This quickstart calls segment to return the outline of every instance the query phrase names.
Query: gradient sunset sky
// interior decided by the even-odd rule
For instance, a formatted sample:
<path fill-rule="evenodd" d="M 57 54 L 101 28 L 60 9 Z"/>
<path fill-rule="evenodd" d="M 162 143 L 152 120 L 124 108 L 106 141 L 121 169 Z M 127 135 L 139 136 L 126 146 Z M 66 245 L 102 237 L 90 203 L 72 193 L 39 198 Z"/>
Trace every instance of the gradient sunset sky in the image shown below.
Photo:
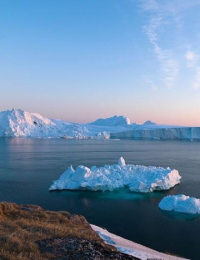
<path fill-rule="evenodd" d="M 2 0 L 0 4 L 0 91 L 0 110 L 19 108 L 31 112 L 37 112 L 46 117 L 59 118 L 74 122 L 83 123 L 90 122 L 100 117 L 105 118 L 115 115 L 124 115 L 130 118 L 132 122 L 141 123 L 149 119 L 158 123 L 167 124 L 200 126 L 200 0 L 39 0 Z"/>

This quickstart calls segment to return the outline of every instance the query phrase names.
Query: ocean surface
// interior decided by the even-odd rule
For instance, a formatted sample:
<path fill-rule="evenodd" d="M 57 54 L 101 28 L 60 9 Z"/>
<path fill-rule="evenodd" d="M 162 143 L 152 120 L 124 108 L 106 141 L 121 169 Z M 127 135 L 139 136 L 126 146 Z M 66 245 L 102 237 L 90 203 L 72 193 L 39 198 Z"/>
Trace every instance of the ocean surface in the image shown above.
<path fill-rule="evenodd" d="M 170 194 L 183 194 L 200 198 L 200 142 L 171 141 L 155 141 L 81 140 L 53 139 L 33 139 L 11 138 L 0 138 L 0 201 L 7 201 L 26 204 L 37 204 L 46 209 L 53 210 L 64 210 L 74 213 L 84 215 L 90 223 L 106 228 L 109 231 L 133 241 L 163 252 L 166 252 L 196 260 L 200 260 L 200 217 L 196 215 L 194 216 L 178 213 L 169 213 L 162 211 L 158 208 L 158 204 L 163 197 Z M 57 179 L 67 168 L 71 164 L 75 167 L 81 164 L 90 167 L 94 165 L 99 166 L 103 166 L 106 164 L 115 164 L 122 155 L 127 163 L 150 166 L 160 166 L 173 168 L 177 169 L 182 177 L 181 184 L 165 192 L 156 192 L 149 194 L 143 194 L 131 193 L 125 189 L 113 192 L 64 191 L 57 191 L 49 192 L 48 190 L 53 180 Z"/>

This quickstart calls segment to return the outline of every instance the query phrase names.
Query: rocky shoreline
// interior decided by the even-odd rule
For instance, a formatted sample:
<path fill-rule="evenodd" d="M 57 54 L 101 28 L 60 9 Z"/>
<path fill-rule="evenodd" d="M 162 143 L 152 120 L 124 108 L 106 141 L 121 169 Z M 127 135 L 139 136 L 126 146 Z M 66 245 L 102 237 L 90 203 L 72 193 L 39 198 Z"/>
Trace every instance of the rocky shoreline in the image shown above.
<path fill-rule="evenodd" d="M 40 206 L 30 205 L 18 205 L 13 203 L 3 202 L 0 205 L 0 260 L 65 260 L 115 260 L 137 260 L 138 258 L 118 252 L 115 247 L 107 244 L 99 237 L 82 215 L 77 215 L 71 214 L 65 211 L 55 212 L 42 209 Z"/>
<path fill-rule="evenodd" d="M 43 253 L 50 253 L 52 257 L 48 259 L 61 260 L 134 260 L 138 259 L 132 256 L 128 255 L 108 249 L 103 246 L 99 242 L 85 239 L 72 238 L 66 237 L 64 238 L 56 238 L 39 241 L 36 242 L 39 246 L 40 251 Z"/>

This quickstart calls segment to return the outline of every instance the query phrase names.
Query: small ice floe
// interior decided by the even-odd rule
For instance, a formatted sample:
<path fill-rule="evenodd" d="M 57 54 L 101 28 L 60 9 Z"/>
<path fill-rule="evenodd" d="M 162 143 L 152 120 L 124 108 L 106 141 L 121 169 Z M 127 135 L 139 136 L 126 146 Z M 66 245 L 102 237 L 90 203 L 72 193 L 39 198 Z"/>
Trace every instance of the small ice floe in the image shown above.
<path fill-rule="evenodd" d="M 168 211 L 174 211 L 183 213 L 194 214 L 200 214 L 200 199 L 183 195 L 175 195 L 171 196 L 172 195 L 165 197 L 160 201 L 159 206 L 160 209 Z"/>

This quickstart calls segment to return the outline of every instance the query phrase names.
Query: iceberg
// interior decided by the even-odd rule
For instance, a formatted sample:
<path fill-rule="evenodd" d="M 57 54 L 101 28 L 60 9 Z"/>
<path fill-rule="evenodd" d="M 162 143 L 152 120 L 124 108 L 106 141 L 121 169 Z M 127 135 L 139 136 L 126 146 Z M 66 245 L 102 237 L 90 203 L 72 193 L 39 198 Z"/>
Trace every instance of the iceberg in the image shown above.
<path fill-rule="evenodd" d="M 24 111 L 20 109 L 11 109 L 13 110 L 0 111 L 0 137 L 10 137 L 49 138 L 81 139 L 110 139 L 110 132 L 120 132 L 132 129 L 129 119 L 123 116 L 115 116 L 111 118 L 105 119 L 105 123 L 101 124 L 101 119 L 99 119 L 97 125 L 89 124 L 83 124 L 73 123 L 58 119 L 52 119 L 46 118 L 41 115 L 37 113 L 31 113 Z"/>
<path fill-rule="evenodd" d="M 124 116 L 117 116 L 117 115 L 112 117 L 104 119 L 101 118 L 91 123 L 89 123 L 90 125 L 107 126 L 126 126 L 131 124 L 130 119 Z"/>
<path fill-rule="evenodd" d="M 174 128 L 164 126 L 164 128 L 158 125 L 155 126 L 153 125 L 150 126 L 156 128 L 146 129 L 141 129 L 143 128 L 126 131 L 113 133 L 110 134 L 110 138 L 113 139 L 117 139 L 136 140 L 190 140 L 188 141 L 196 140 L 200 140 L 200 127 L 172 127 Z"/>
<path fill-rule="evenodd" d="M 150 120 L 148 120 L 144 122 L 143 125 L 144 126 L 150 126 L 155 125 L 153 126 L 158 125 Z"/>
<path fill-rule="evenodd" d="M 165 197 L 160 201 L 159 206 L 160 209 L 168 211 L 174 211 L 183 213 L 194 214 L 200 214 L 200 199 L 199 199 L 192 197 L 186 196 L 181 194 L 179 195 L 172 195 Z"/>
<path fill-rule="evenodd" d="M 171 188 L 180 183 L 181 176 L 180 176 L 178 171 L 174 169 L 158 167 L 150 166 L 144 166 L 128 164 L 126 165 L 125 161 L 123 157 L 121 157 L 118 162 L 118 164 L 111 165 L 107 165 L 98 168 L 94 166 L 90 168 L 80 165 L 74 170 L 72 166 L 71 166 L 61 175 L 59 179 L 54 181 L 49 190 L 61 190 L 65 189 L 70 190 L 79 190 L 102 191 L 111 191 L 122 188 L 128 187 L 130 191 L 135 192 L 140 192 L 145 193 L 152 192 L 156 190 L 167 190 Z"/>
<path fill-rule="evenodd" d="M 104 119 L 99 119 L 91 123 L 83 124 L 74 123 L 58 119 L 49 119 L 37 113 L 31 113 L 18 109 L 11 109 L 13 110 L 0 111 L 0 137 L 12 137 L 35 138 L 54 138 L 77 139 L 119 139 L 160 140 L 200 140 L 200 127 L 187 127 L 163 125 L 158 125 L 148 120 L 143 124 L 131 123 L 130 119 L 124 116 L 116 116 Z"/>
<path fill-rule="evenodd" d="M 86 124 L 80 124 L 68 122 L 63 120 L 46 118 L 37 113 L 31 113 L 24 111 L 20 109 L 13 109 L 9 110 L 0 112 L 0 137 L 11 137 L 48 138 L 83 139 L 106 139 L 110 137 L 111 130 L 116 131 L 123 131 L 127 129 L 126 127 L 120 127 L 122 126 L 114 127 L 102 127 L 91 126 Z"/>

